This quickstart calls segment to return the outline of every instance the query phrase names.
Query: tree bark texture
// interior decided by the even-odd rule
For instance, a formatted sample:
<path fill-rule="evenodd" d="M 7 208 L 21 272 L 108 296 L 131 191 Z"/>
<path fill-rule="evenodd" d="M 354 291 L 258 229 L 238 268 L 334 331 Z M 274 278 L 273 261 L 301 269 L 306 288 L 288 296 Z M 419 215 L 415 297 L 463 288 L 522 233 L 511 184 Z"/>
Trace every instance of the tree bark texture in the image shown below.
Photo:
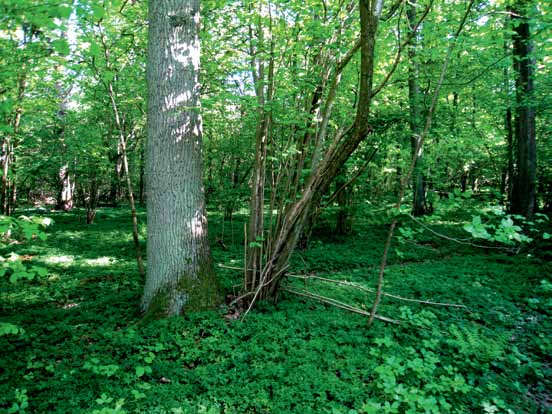
<path fill-rule="evenodd" d="M 520 214 L 530 218 L 534 213 L 536 201 L 536 180 L 537 174 L 535 112 L 533 99 L 534 83 L 534 63 L 532 57 L 532 47 L 528 13 L 531 1 L 519 0 L 515 5 L 511 15 L 513 24 L 514 35 L 513 41 L 514 68 L 516 75 L 516 95 L 515 128 L 514 132 L 517 149 L 515 176 L 510 207 L 512 213 Z"/>
<path fill-rule="evenodd" d="M 421 94 L 418 81 L 419 75 L 419 65 L 416 58 L 417 46 L 417 34 L 412 32 L 416 26 L 417 21 L 416 16 L 416 0 L 411 0 L 407 6 L 407 14 L 409 26 L 412 35 L 410 39 L 408 53 L 410 62 L 408 83 L 409 95 L 410 118 L 409 122 L 411 137 L 411 155 L 415 160 L 415 165 L 412 180 L 412 190 L 413 194 L 412 213 L 415 216 L 420 216 L 426 214 L 425 197 L 425 182 L 422 170 L 423 156 L 420 148 L 417 154 L 416 152 L 419 147 L 420 136 L 422 128 Z"/>
<path fill-rule="evenodd" d="M 25 94 L 27 83 L 27 75 L 23 71 L 19 78 L 17 99 L 12 127 L 13 127 L 13 133 L 11 137 L 7 135 L 2 145 L 2 154 L 0 164 L 2 168 L 2 182 L 0 206 L 0 212 L 5 215 L 10 215 L 15 205 L 16 199 L 15 164 L 15 150 L 18 145 L 18 137 L 23 110 L 22 106 Z"/>
<path fill-rule="evenodd" d="M 146 162 L 148 236 L 147 251 L 148 265 L 142 307 L 146 314 L 155 317 L 180 314 L 184 311 L 214 307 L 218 300 L 218 293 L 207 236 L 207 224 L 201 168 L 202 126 L 199 110 L 199 57 L 200 49 L 198 33 L 199 25 L 199 0 L 149 0 L 149 37 L 147 63 L 148 97 L 148 136 Z"/>

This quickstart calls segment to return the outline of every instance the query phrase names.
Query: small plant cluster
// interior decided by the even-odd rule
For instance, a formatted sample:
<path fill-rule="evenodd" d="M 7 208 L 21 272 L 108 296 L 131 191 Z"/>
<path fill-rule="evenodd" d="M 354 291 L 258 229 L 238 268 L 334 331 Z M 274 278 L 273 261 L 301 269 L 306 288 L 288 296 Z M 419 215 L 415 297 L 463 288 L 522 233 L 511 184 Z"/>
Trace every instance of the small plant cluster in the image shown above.
<path fill-rule="evenodd" d="M 42 241 L 46 240 L 47 235 L 45 229 L 52 224 L 52 220 L 46 217 L 22 216 L 18 218 L 4 216 L 0 216 L 0 247 L 4 247 L 25 242 L 29 242 L 37 239 Z M 10 283 L 17 283 L 20 279 L 32 280 L 36 277 L 42 277 L 46 276 L 48 272 L 46 268 L 32 264 L 28 266 L 20 256 L 12 252 L 7 256 L 0 256 L 0 277 L 8 276 Z"/>
<path fill-rule="evenodd" d="M 49 217 L 21 216 L 17 218 L 6 216 L 0 216 L 0 248 L 5 249 L 3 248 L 35 240 L 45 241 L 47 236 L 45 229 L 54 222 Z M 44 267 L 29 262 L 14 252 L 11 252 L 7 255 L 0 255 L 0 278 L 7 277 L 10 283 L 14 284 L 21 280 L 32 280 L 38 277 L 44 277 L 48 274 L 48 270 Z M 0 336 L 23 334 L 25 329 L 9 323 L 0 321 Z"/>
<path fill-rule="evenodd" d="M 506 245 L 529 243 L 538 237 L 548 241 L 551 237 L 550 233 L 540 231 L 540 227 L 549 221 L 548 216 L 540 213 L 536 213 L 533 219 L 530 220 L 520 215 L 512 215 L 506 214 L 502 208 L 495 206 L 488 209 L 483 218 L 479 215 L 473 216 L 471 223 L 465 224 L 463 228 L 475 238 Z"/>

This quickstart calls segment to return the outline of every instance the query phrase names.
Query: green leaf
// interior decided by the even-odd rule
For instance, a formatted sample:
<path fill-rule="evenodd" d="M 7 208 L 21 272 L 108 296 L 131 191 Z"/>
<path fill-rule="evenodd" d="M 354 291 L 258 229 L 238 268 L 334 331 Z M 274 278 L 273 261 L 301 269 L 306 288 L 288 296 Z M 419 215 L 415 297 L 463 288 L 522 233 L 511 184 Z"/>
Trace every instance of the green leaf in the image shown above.
<path fill-rule="evenodd" d="M 501 226 L 507 228 L 509 228 L 513 226 L 514 225 L 513 220 L 509 217 L 506 218 L 501 220 Z"/>
<path fill-rule="evenodd" d="M 69 19 L 73 10 L 71 6 L 67 5 L 59 5 L 55 10 L 55 16 L 61 19 Z"/>
<path fill-rule="evenodd" d="M 17 326 L 10 323 L 0 322 L 0 336 L 9 335 L 15 335 L 19 333 L 24 333 L 23 329 Z"/>
<path fill-rule="evenodd" d="M 39 276 L 43 277 L 47 275 L 48 273 L 48 269 L 38 266 L 32 266 L 31 269 L 33 271 Z"/>
<path fill-rule="evenodd" d="M 104 17 L 105 13 L 105 12 L 104 8 L 99 5 L 95 4 L 93 5 L 92 6 L 92 14 L 94 19 L 96 20 L 100 20 Z"/>
<path fill-rule="evenodd" d="M 99 58 L 102 54 L 100 46 L 96 43 L 94 43 L 92 42 L 89 47 L 89 53 L 94 57 Z"/>
<path fill-rule="evenodd" d="M 52 46 L 55 51 L 59 54 L 63 56 L 68 56 L 70 53 L 70 49 L 68 41 L 65 39 L 57 39 L 52 42 Z"/>
<path fill-rule="evenodd" d="M 474 238 L 478 238 L 490 240 L 492 236 L 488 232 L 485 227 L 482 223 L 480 216 L 473 216 L 471 223 L 464 225 L 464 230 L 470 233 Z"/>
<path fill-rule="evenodd" d="M 114 77 L 115 76 L 113 72 L 109 71 L 104 71 L 102 74 L 102 78 L 108 83 L 113 81 Z"/>

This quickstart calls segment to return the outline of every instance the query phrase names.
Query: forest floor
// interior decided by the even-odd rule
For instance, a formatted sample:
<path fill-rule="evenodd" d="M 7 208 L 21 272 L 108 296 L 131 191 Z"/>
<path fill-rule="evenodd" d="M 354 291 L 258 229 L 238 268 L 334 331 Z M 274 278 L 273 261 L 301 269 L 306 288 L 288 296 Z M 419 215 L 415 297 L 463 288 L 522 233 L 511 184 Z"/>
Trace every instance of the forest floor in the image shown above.
<path fill-rule="evenodd" d="M 467 309 L 423 304 L 384 296 L 379 314 L 402 322 L 398 325 L 376 321 L 369 329 L 366 317 L 284 291 L 276 304 L 261 303 L 242 320 L 234 310 L 222 305 L 220 310 L 143 323 L 138 308 L 144 282 L 137 274 L 127 209 L 100 209 L 95 224 L 87 226 L 76 213 L 48 213 L 54 220 L 45 241 L 34 241 L 14 246 L 23 261 L 48 268 L 48 274 L 30 281 L 9 282 L 7 277 L 0 278 L 0 319 L 25 329 L 23 333 L 0 336 L 0 412 L 53 413 L 330 413 L 552 413 L 552 284 L 551 245 L 543 242 L 524 247 L 516 254 L 498 249 L 482 249 L 439 238 L 427 231 L 421 232 L 409 222 L 414 237 L 395 244 L 386 273 L 384 292 L 407 298 L 465 305 Z M 341 238 L 323 230 L 316 232 L 309 250 L 296 253 L 292 273 L 352 282 L 366 288 L 374 288 L 387 227 L 379 212 L 358 214 L 353 235 Z M 242 239 L 244 216 L 237 214 L 232 222 L 223 224 L 220 216 L 210 215 L 210 232 L 217 271 L 228 295 L 237 294 L 242 272 L 230 268 L 243 266 Z M 312 291 L 369 311 L 374 294 L 358 289 L 317 279 L 288 278 L 285 289 Z M 447 221 L 435 218 L 426 224 L 450 237 L 465 237 L 462 212 Z M 322 219 L 321 228 L 333 226 L 330 215 Z M 6 255 L 15 248 L 11 246 L 0 253 Z M 220 242 L 224 228 L 224 248 Z M 146 222 L 143 210 L 139 220 Z"/>

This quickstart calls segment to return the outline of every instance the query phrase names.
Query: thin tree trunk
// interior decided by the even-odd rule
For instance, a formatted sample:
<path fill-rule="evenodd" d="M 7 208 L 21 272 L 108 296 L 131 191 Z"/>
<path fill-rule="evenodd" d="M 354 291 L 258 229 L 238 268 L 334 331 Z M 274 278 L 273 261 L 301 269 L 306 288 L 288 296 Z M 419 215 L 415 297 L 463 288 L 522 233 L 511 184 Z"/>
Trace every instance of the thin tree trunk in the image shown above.
<path fill-rule="evenodd" d="M 514 31 L 513 43 L 514 65 L 516 77 L 515 139 L 517 147 L 515 177 L 510 207 L 512 213 L 520 214 L 530 218 L 533 214 L 536 206 L 536 172 L 537 168 L 536 147 L 535 112 L 533 99 L 534 83 L 534 62 L 532 56 L 532 46 L 528 12 L 531 5 L 531 1 L 517 0 L 511 13 Z"/>
<path fill-rule="evenodd" d="M 96 216 L 97 211 L 97 207 L 99 199 L 99 187 L 97 179 L 94 173 L 89 185 L 89 192 L 88 197 L 86 200 L 87 213 L 86 220 L 87 224 L 93 224 Z"/>
<path fill-rule="evenodd" d="M 57 118 L 59 123 L 58 136 L 60 143 L 61 151 L 63 155 L 62 161 L 56 176 L 58 187 L 58 191 L 56 203 L 56 209 L 61 210 L 68 211 L 72 209 L 74 204 L 74 199 L 75 185 L 70 173 L 69 164 L 64 159 L 66 156 L 65 133 L 65 118 L 68 108 L 68 97 L 70 90 L 64 90 L 61 82 L 56 82 L 55 87 L 58 95 L 59 103 L 59 108 L 57 114 Z"/>
<path fill-rule="evenodd" d="M 129 138 L 135 132 L 131 131 L 128 136 L 125 136 L 124 125 L 116 98 L 112 80 L 105 83 L 114 117 L 115 125 L 118 134 L 117 151 L 115 162 L 114 180 L 112 180 L 111 195 L 114 206 L 118 205 L 118 200 L 120 193 L 121 174 L 125 176 L 130 207 L 131 211 L 132 231 L 137 264 L 140 276 L 145 277 L 145 271 L 143 263 L 139 237 L 138 224 L 135 199 L 128 163 L 127 142 Z M 110 55 L 105 38 L 102 33 L 101 39 L 107 66 L 109 69 Z"/>
<path fill-rule="evenodd" d="M 143 278 L 145 275 L 145 271 L 142 259 L 142 255 L 139 237 L 138 222 L 135 201 L 131 177 L 129 171 L 127 151 L 126 145 L 127 139 L 124 134 L 123 127 L 120 116 L 118 106 L 116 101 L 112 83 L 108 82 L 108 91 L 114 114 L 115 120 L 119 135 L 118 149 L 120 150 L 122 165 L 122 171 L 126 179 L 129 203 L 131 210 L 132 229 L 134 246 L 135 246 L 136 259 L 139 272 Z"/>
<path fill-rule="evenodd" d="M 409 94 L 410 117 L 409 121 L 411 137 L 411 160 L 413 157 L 415 164 L 414 171 L 412 175 L 412 190 L 413 194 L 412 213 L 415 216 L 420 216 L 427 213 L 425 203 L 425 180 L 422 171 L 423 159 L 422 150 L 419 144 L 422 127 L 421 94 L 418 81 L 419 75 L 419 65 L 416 58 L 417 50 L 417 35 L 414 31 L 417 21 L 416 16 L 417 0 L 411 0 L 407 6 L 407 16 L 412 36 L 410 38 L 408 56 L 409 54 L 409 76 L 408 80 Z M 415 153 L 418 149 L 419 153 Z"/>
<path fill-rule="evenodd" d="M 245 288 L 250 291 L 257 283 L 256 278 L 262 266 L 264 238 L 264 218 L 266 167 L 266 162 L 268 143 L 268 133 L 271 120 L 270 112 L 266 108 L 266 104 L 272 100 L 274 71 L 273 42 L 270 39 L 270 56 L 268 64 L 268 85 L 265 87 L 265 67 L 266 63 L 262 60 L 255 59 L 256 53 L 264 48 L 264 33 L 265 29 L 262 25 L 262 10 L 259 10 L 259 18 L 257 27 L 258 35 L 258 45 L 256 51 L 251 44 L 251 65 L 252 75 L 255 81 L 255 86 L 258 104 L 258 118 L 255 137 L 256 141 L 256 147 L 250 207 L 250 214 L 248 234 L 248 260 L 245 264 L 246 268 Z M 263 8 L 260 2 L 258 8 Z"/>
<path fill-rule="evenodd" d="M 451 57 L 458 38 L 462 31 L 473 6 L 475 0 L 470 0 L 459 26 L 454 35 L 449 45 L 447 52 L 433 96 L 425 118 L 425 123 L 418 142 L 418 147 L 414 154 L 416 155 L 424 143 L 426 137 L 430 130 L 434 113 L 438 100 L 440 92 Z M 372 324 L 376 314 L 382 295 L 384 275 L 391 243 L 398 220 L 394 217 L 389 228 L 380 264 L 376 294 L 369 317 L 368 326 Z M 411 160 L 409 169 L 401 186 L 401 190 L 394 207 L 396 211 L 399 211 L 402 204 L 402 200 L 406 189 L 407 183 L 411 178 L 415 168 L 416 160 L 415 156 Z"/>
<path fill-rule="evenodd" d="M 144 151 L 144 147 L 140 145 L 140 163 L 139 190 L 139 205 L 143 207 L 145 204 L 145 168 Z"/>
<path fill-rule="evenodd" d="M 338 205 L 338 209 L 336 217 L 336 225 L 335 232 L 339 235 L 347 235 L 352 232 L 353 224 L 352 204 L 353 202 L 353 185 L 348 185 L 347 176 L 347 168 L 343 166 L 341 173 L 336 177 L 335 182 L 337 194 L 336 198 Z"/>
<path fill-rule="evenodd" d="M 10 215 L 15 204 L 16 200 L 15 162 L 15 150 L 18 144 L 18 137 L 23 109 L 22 105 L 26 88 L 26 74 L 22 73 L 19 78 L 17 99 L 14 119 L 13 122 L 12 136 L 6 137 L 2 146 L 2 177 L 1 212 L 6 215 Z M 12 171 L 10 176 L 10 167 Z"/>

